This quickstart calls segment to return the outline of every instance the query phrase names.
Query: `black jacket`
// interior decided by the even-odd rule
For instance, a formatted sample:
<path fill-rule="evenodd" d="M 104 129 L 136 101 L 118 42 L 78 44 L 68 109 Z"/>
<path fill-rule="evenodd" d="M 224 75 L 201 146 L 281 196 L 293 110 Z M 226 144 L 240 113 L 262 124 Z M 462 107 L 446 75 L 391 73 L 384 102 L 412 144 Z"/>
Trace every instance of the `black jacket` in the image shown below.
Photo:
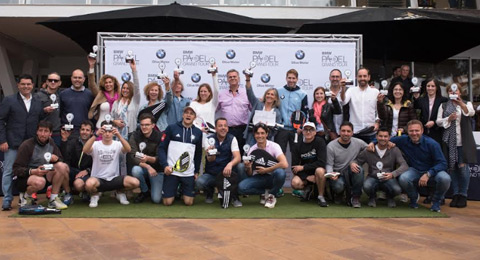
<path fill-rule="evenodd" d="M 44 116 L 42 103 L 32 94 L 31 106 L 29 112 L 28 112 L 20 94 L 18 93 L 5 97 L 0 106 L 0 144 L 7 142 L 10 149 L 17 149 L 24 140 L 36 136 L 36 129 L 38 123 Z"/>
<path fill-rule="evenodd" d="M 429 100 L 428 95 L 424 95 L 426 96 L 421 97 L 416 100 L 415 99 L 414 108 L 420 110 L 420 114 L 419 119 L 424 126 L 428 121 L 436 122 L 439 107 L 443 103 L 448 101 L 448 98 L 442 96 L 438 96 L 435 98 L 431 113 L 429 118 Z M 443 131 L 444 130 L 435 124 L 431 129 L 425 128 L 424 133 L 435 140 L 439 143 L 441 143 Z"/>
<path fill-rule="evenodd" d="M 327 132 L 327 127 L 329 131 L 331 131 L 336 132 L 335 123 L 334 125 L 333 116 L 335 114 L 342 114 L 342 110 L 337 99 L 333 100 L 332 99 L 332 104 L 331 104 L 327 102 L 323 105 L 322 110 L 321 117 L 320 117 L 325 129 L 325 132 Z M 309 121 L 313 122 L 317 125 L 318 123 L 314 115 L 314 111 L 313 108 L 309 110 Z"/>
<path fill-rule="evenodd" d="M 81 171 L 86 169 L 89 174 L 92 166 L 92 158 L 90 155 L 83 153 L 83 148 L 84 144 L 80 140 L 79 138 L 72 138 L 66 142 L 62 141 L 60 149 L 62 154 L 64 158 L 65 163 L 69 165 L 70 167 L 75 168 Z"/>

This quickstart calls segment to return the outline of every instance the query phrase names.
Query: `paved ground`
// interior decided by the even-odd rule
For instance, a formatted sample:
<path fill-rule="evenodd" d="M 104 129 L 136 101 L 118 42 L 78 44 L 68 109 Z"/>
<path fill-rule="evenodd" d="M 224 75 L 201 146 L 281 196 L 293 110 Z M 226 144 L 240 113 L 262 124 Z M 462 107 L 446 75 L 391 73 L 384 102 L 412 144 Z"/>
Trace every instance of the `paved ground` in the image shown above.
<path fill-rule="evenodd" d="M 480 202 L 470 202 L 467 209 L 453 209 L 446 206 L 441 209 L 451 218 L 433 219 L 336 219 L 234 220 L 135 219 L 30 219 L 9 218 L 10 212 L 0 212 L 0 259 L 140 259 L 312 259 L 480 259 Z"/>

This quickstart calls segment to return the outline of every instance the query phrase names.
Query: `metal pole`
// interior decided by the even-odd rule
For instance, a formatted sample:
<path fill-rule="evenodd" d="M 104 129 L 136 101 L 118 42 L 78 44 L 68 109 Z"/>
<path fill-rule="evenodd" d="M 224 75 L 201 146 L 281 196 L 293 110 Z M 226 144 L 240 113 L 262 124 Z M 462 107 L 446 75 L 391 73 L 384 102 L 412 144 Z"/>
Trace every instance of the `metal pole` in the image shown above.
<path fill-rule="evenodd" d="M 472 59 L 473 58 L 469 57 L 469 64 L 468 81 L 468 89 L 469 99 L 472 103 L 473 101 L 473 88 L 472 75 L 473 77 Z"/>

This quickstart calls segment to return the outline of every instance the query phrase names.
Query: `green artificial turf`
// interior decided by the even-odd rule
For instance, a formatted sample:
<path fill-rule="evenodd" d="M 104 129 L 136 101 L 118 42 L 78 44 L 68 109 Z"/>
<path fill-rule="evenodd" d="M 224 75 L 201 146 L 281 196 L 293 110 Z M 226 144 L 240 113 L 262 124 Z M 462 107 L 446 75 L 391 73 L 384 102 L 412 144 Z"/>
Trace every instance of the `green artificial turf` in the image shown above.
<path fill-rule="evenodd" d="M 172 206 L 166 206 L 153 204 L 149 201 L 138 204 L 122 205 L 115 199 L 110 197 L 107 192 L 100 200 L 97 208 L 89 208 L 87 203 L 80 201 L 77 196 L 75 203 L 65 210 L 60 214 L 29 216 L 22 216 L 17 213 L 12 215 L 12 217 L 42 217 L 65 218 L 178 218 L 199 219 L 232 218 L 239 219 L 272 218 L 276 219 L 305 218 L 426 218 L 449 217 L 445 214 L 432 212 L 428 208 L 421 206 L 417 209 L 412 209 L 408 208 L 407 204 L 397 201 L 397 208 L 387 208 L 386 201 L 379 201 L 376 208 L 371 208 L 366 205 L 366 196 L 362 201 L 362 207 L 358 209 L 351 208 L 344 205 L 336 205 L 332 203 L 326 208 L 319 207 L 316 203 L 316 199 L 308 202 L 300 202 L 300 199 L 288 194 L 278 199 L 274 209 L 265 208 L 259 204 L 259 196 L 250 196 L 247 198 L 242 198 L 243 207 L 235 208 L 231 206 L 227 209 L 220 208 L 220 204 L 216 198 L 214 204 L 204 204 L 204 196 L 200 195 L 196 197 L 194 205 L 189 207 L 183 205 L 183 202 L 177 200 Z"/>

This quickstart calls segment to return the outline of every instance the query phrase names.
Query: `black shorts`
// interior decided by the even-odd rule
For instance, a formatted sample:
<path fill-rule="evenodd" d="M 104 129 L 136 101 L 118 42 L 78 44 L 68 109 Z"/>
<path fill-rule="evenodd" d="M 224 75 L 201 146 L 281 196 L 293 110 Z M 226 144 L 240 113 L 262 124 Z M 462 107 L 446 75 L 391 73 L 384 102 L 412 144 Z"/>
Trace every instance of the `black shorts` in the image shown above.
<path fill-rule="evenodd" d="M 181 177 L 173 175 L 164 175 L 163 192 L 162 190 L 163 196 L 161 197 L 166 198 L 170 198 L 174 197 L 177 193 L 178 184 L 180 183 L 182 184 L 183 192 L 182 194 L 189 197 L 195 197 L 195 192 L 194 188 L 195 184 L 194 176 L 185 177 Z"/>
<path fill-rule="evenodd" d="M 30 176 L 26 176 L 24 177 L 18 177 L 15 181 L 15 185 L 18 191 L 21 192 L 26 192 L 27 187 L 28 187 L 27 183 Z M 45 179 L 46 183 L 44 187 L 44 188 L 47 187 L 52 184 L 48 181 L 48 180 L 46 176 L 45 174 L 43 177 Z M 43 189 L 42 187 L 41 191 Z"/>
<path fill-rule="evenodd" d="M 299 172 L 295 175 L 298 176 L 301 180 L 306 181 L 307 179 L 307 177 L 315 174 L 315 171 L 303 171 Z"/>
<path fill-rule="evenodd" d="M 80 170 L 76 168 L 70 167 L 69 179 L 69 183 L 70 187 L 73 187 L 73 183 L 77 178 L 74 177 L 80 172 Z M 82 179 L 85 183 L 87 179 L 90 178 L 90 174 L 84 175 L 86 176 L 79 178 Z"/>
<path fill-rule="evenodd" d="M 124 180 L 125 176 L 118 176 L 109 181 L 103 179 L 97 178 L 99 180 L 100 184 L 97 189 L 100 192 L 108 191 L 119 190 L 124 188 Z"/>

